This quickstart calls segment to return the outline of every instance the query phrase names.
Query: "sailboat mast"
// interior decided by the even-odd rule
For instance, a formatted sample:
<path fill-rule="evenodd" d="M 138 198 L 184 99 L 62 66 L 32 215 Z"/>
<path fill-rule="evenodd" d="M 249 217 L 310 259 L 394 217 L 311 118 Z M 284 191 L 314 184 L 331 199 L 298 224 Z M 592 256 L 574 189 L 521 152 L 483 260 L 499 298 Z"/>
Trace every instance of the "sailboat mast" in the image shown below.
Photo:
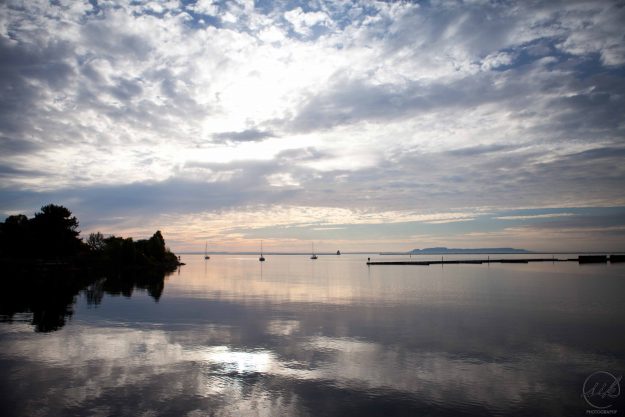
<path fill-rule="evenodd" d="M 311 243 L 312 247 L 312 253 L 310 259 L 317 259 L 317 257 L 314 250 L 314 242 Z"/>
<path fill-rule="evenodd" d="M 263 242 L 261 239 L 261 250 L 260 254 L 259 261 L 264 262 L 265 260 L 264 256 L 263 255 Z"/>

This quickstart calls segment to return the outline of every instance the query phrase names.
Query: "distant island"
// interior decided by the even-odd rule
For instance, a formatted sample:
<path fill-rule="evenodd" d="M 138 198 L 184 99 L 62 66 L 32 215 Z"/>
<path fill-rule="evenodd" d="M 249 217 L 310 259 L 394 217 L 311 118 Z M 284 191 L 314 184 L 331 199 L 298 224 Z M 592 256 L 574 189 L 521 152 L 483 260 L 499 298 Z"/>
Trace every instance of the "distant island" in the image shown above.
<path fill-rule="evenodd" d="M 407 253 L 414 254 L 528 254 L 533 252 L 524 249 L 506 248 L 456 248 L 436 247 L 431 248 L 419 249 L 414 249 Z"/>

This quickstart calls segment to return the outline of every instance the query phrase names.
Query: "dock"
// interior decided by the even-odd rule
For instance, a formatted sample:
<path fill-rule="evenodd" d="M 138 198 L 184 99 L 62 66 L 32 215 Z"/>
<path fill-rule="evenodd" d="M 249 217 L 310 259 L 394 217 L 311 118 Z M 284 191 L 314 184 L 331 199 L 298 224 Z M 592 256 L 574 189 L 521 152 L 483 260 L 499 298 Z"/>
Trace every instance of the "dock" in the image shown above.
<path fill-rule="evenodd" d="M 624 255 L 581 255 L 576 258 L 529 258 L 525 259 L 521 258 L 495 259 L 477 259 L 455 260 L 450 260 L 416 261 L 411 260 L 403 261 L 374 261 L 368 260 L 366 265 L 415 265 L 419 266 L 438 265 L 469 264 L 511 263 L 519 264 L 523 264 L 539 262 L 577 262 L 581 264 L 598 263 L 615 263 L 624 261 Z"/>

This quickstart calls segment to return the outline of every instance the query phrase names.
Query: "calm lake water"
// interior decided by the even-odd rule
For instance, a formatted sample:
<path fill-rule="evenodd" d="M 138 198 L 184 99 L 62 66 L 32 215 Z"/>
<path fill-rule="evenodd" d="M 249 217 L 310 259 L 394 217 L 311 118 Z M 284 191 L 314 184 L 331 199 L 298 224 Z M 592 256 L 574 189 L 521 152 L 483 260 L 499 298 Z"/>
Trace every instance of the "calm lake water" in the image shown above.
<path fill-rule="evenodd" d="M 421 416 L 482 416 L 486 415 L 553 416 L 590 415 L 604 405 L 625 416 L 624 394 L 600 397 L 598 389 L 583 397 L 584 384 L 592 373 L 603 370 L 617 379 L 625 373 L 625 264 L 580 265 L 574 262 L 553 263 L 423 266 L 365 266 L 366 255 L 321 256 L 314 262 L 303 256 L 269 256 L 263 265 L 253 256 L 213 256 L 206 262 L 202 256 L 182 255 L 187 265 L 168 277 L 160 288 L 108 291 L 95 285 L 76 296 L 64 323 L 37 333 L 31 313 L 15 314 L 0 325 L 0 414 L 4 416 L 205 416 Z"/>

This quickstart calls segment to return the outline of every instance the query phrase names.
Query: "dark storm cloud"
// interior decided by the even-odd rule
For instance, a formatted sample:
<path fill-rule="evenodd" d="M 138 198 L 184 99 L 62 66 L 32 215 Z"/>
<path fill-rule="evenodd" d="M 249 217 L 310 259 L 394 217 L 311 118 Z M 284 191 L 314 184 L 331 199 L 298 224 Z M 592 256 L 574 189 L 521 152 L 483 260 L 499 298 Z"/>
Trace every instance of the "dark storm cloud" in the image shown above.
<path fill-rule="evenodd" d="M 517 149 L 519 146 L 503 144 L 494 144 L 490 145 L 480 145 L 452 150 L 447 152 L 448 155 L 462 157 L 471 157 L 485 154 L 496 153 L 501 151 L 505 151 Z"/>
<path fill-rule="evenodd" d="M 186 164 L 180 176 L 161 181 L 136 182 L 128 184 L 87 186 L 63 188 L 51 191 L 28 191 L 7 187 L 1 191 L 6 198 L 0 201 L 0 211 L 6 213 L 28 207 L 37 208 L 51 202 L 66 205 L 78 214 L 89 213 L 90 217 L 132 216 L 149 217 L 164 213 L 190 213 L 226 209 L 233 207 L 260 204 L 270 204 L 294 199 L 298 191 L 294 189 L 277 188 L 269 186 L 265 177 L 280 168 L 269 162 L 256 162 L 244 161 L 228 164 L 193 162 Z M 184 174 L 185 170 L 198 168 L 214 172 L 234 172 L 228 180 L 210 182 L 200 179 L 188 179 Z M 12 169 L 6 166 L 5 170 Z"/>
<path fill-rule="evenodd" d="M 0 68 L 3 76 L 2 80 L 4 85 L 13 85 L 17 80 L 36 79 L 44 81 L 53 89 L 60 89 L 65 87 L 73 72 L 73 68 L 65 60 L 73 54 L 73 46 L 66 41 L 51 40 L 43 44 L 33 44 L 0 37 Z"/>
<path fill-rule="evenodd" d="M 0 129 L 6 135 L 12 136 L 14 142 L 26 140 L 18 137 L 37 117 L 37 108 L 43 92 L 37 84 L 41 83 L 53 91 L 60 91 L 68 84 L 74 73 L 72 66 L 66 61 L 71 54 L 71 46 L 63 42 L 51 42 L 41 45 L 16 42 L 0 36 L 0 89 L 2 96 L 0 103 Z M 9 146 L 8 152 L 13 148 L 17 150 L 27 148 L 28 144 L 17 146 Z"/>
<path fill-rule="evenodd" d="M 362 80 L 343 80 L 335 83 L 334 88 L 309 98 L 299 110 L 296 117 L 289 123 L 296 132 L 309 132 L 321 129 L 329 129 L 336 126 L 353 124 L 364 120 L 373 121 L 391 120 L 413 115 L 420 110 L 429 109 L 428 102 L 432 102 L 433 87 L 420 88 L 416 85 L 396 92 L 391 85 L 370 85 Z M 454 96 L 458 98 L 459 92 L 444 88 L 444 92 L 440 91 L 438 96 L 449 102 L 453 101 Z"/>
<path fill-rule="evenodd" d="M 557 140 L 609 138 L 613 140 L 615 130 L 625 135 L 625 128 L 622 124 L 622 116 L 625 112 L 625 80 L 612 74 L 599 74 L 589 78 L 578 79 L 569 77 L 563 79 L 558 71 L 546 70 L 541 62 L 508 70 L 504 73 L 483 73 L 448 82 L 406 82 L 402 86 L 388 85 L 373 85 L 365 80 L 338 80 L 327 90 L 309 97 L 298 110 L 296 116 L 285 124 L 296 132 L 308 132 L 364 122 L 384 123 L 443 111 L 455 112 L 495 103 L 502 109 L 508 110 L 513 118 L 534 120 L 528 131 L 541 136 L 541 140 Z M 572 92 L 568 94 L 557 93 L 563 90 Z"/>
<path fill-rule="evenodd" d="M 625 111 L 625 96 L 621 93 L 625 92 L 625 83 L 623 79 L 613 79 L 614 83 L 610 85 L 590 85 L 592 91 L 559 98 L 552 101 L 550 105 L 562 112 L 550 121 L 550 131 L 559 130 L 564 135 L 568 135 L 573 138 L 582 136 L 597 138 L 597 136 L 604 136 L 612 135 L 616 132 L 625 132 L 622 122 L 622 116 Z"/>
<path fill-rule="evenodd" d="M 395 155 L 392 162 L 384 162 L 367 170 L 348 172 L 335 171 L 326 173 L 306 184 L 306 193 L 298 196 L 298 201 L 305 200 L 311 205 L 319 195 L 336 204 L 344 204 L 348 200 L 353 207 L 369 207 L 379 202 L 379 208 L 390 207 L 407 210 L 416 207 L 423 209 L 463 209 L 467 207 L 531 207 L 543 202 L 556 206 L 564 200 L 570 206 L 575 204 L 584 205 L 605 201 L 604 196 L 623 190 L 622 179 L 625 175 L 622 163 L 624 148 L 596 149 L 585 151 L 549 155 L 548 161 L 543 159 L 546 155 L 539 150 L 511 145 L 507 146 L 472 146 L 454 151 L 428 152 L 410 151 Z M 341 191 L 332 195 L 325 195 L 322 190 L 340 173 L 343 181 L 334 188 Z"/>
<path fill-rule="evenodd" d="M 126 213 L 139 214 L 143 212 L 154 214 L 161 212 L 196 212 L 206 210 L 217 210 L 239 205 L 266 203 L 280 199 L 285 193 L 274 191 L 264 186 L 260 182 L 256 184 L 249 184 L 237 180 L 225 183 L 207 183 L 200 181 L 173 179 L 156 183 L 139 183 L 120 186 L 102 187 L 92 187 L 74 191 L 65 191 L 66 195 L 81 199 L 80 205 L 90 211 L 98 211 L 102 213 L 114 213 L 121 214 Z"/>
<path fill-rule="evenodd" d="M 19 169 L 14 167 L 10 165 L 0 164 L 0 177 L 10 178 L 15 176 L 16 177 L 27 177 L 45 175 L 44 171 L 38 171 Z"/>
<path fill-rule="evenodd" d="M 598 148 L 592 149 L 585 151 L 567 155 L 566 159 L 573 163 L 577 162 L 594 161 L 592 160 L 604 159 L 613 160 L 615 163 L 620 158 L 625 158 L 625 147 L 607 147 L 603 148 Z"/>
<path fill-rule="evenodd" d="M 15 139 L 10 137 L 0 136 L 0 154 L 7 155 L 12 155 L 27 154 L 36 151 L 41 146 L 30 141 Z"/>
<path fill-rule="evenodd" d="M 141 94 L 143 90 L 140 80 L 117 79 L 115 83 L 111 88 L 110 91 L 113 96 L 120 100 L 126 101 L 131 99 Z"/>
<path fill-rule="evenodd" d="M 236 132 L 224 132 L 213 135 L 213 138 L 218 142 L 256 142 L 261 141 L 265 139 L 270 138 L 275 136 L 273 132 L 269 131 L 265 131 L 257 129 L 249 129 L 245 130 Z"/>
<path fill-rule="evenodd" d="M 83 26 L 81 31 L 83 38 L 83 42 L 89 45 L 93 53 L 98 53 L 105 58 L 116 57 L 123 57 L 135 60 L 143 60 L 147 59 L 153 48 L 150 38 L 143 34 L 133 33 L 127 30 L 131 28 L 123 28 L 127 31 L 121 31 L 115 25 L 113 20 L 105 19 L 91 20 L 89 24 Z"/>
<path fill-rule="evenodd" d="M 561 219 L 552 219 L 548 221 L 534 222 L 530 222 L 529 227 L 557 230 L 568 229 L 601 228 L 605 229 L 605 232 L 614 233 L 625 234 L 625 211 L 622 207 L 609 209 L 597 210 L 597 213 L 582 213 L 576 216 L 564 217 Z"/>
<path fill-rule="evenodd" d="M 455 110 L 498 101 L 512 100 L 516 94 L 520 93 L 522 87 L 517 80 L 510 79 L 505 89 L 494 88 L 491 77 L 484 75 L 477 75 L 468 80 L 460 80 L 447 83 L 435 82 L 409 82 L 401 86 L 389 85 L 373 85 L 365 80 L 338 80 L 327 90 L 311 97 L 304 103 L 290 124 L 294 130 L 306 132 L 365 121 L 374 122 L 382 122 L 416 116 L 422 113 L 439 111 L 444 109 Z"/>

